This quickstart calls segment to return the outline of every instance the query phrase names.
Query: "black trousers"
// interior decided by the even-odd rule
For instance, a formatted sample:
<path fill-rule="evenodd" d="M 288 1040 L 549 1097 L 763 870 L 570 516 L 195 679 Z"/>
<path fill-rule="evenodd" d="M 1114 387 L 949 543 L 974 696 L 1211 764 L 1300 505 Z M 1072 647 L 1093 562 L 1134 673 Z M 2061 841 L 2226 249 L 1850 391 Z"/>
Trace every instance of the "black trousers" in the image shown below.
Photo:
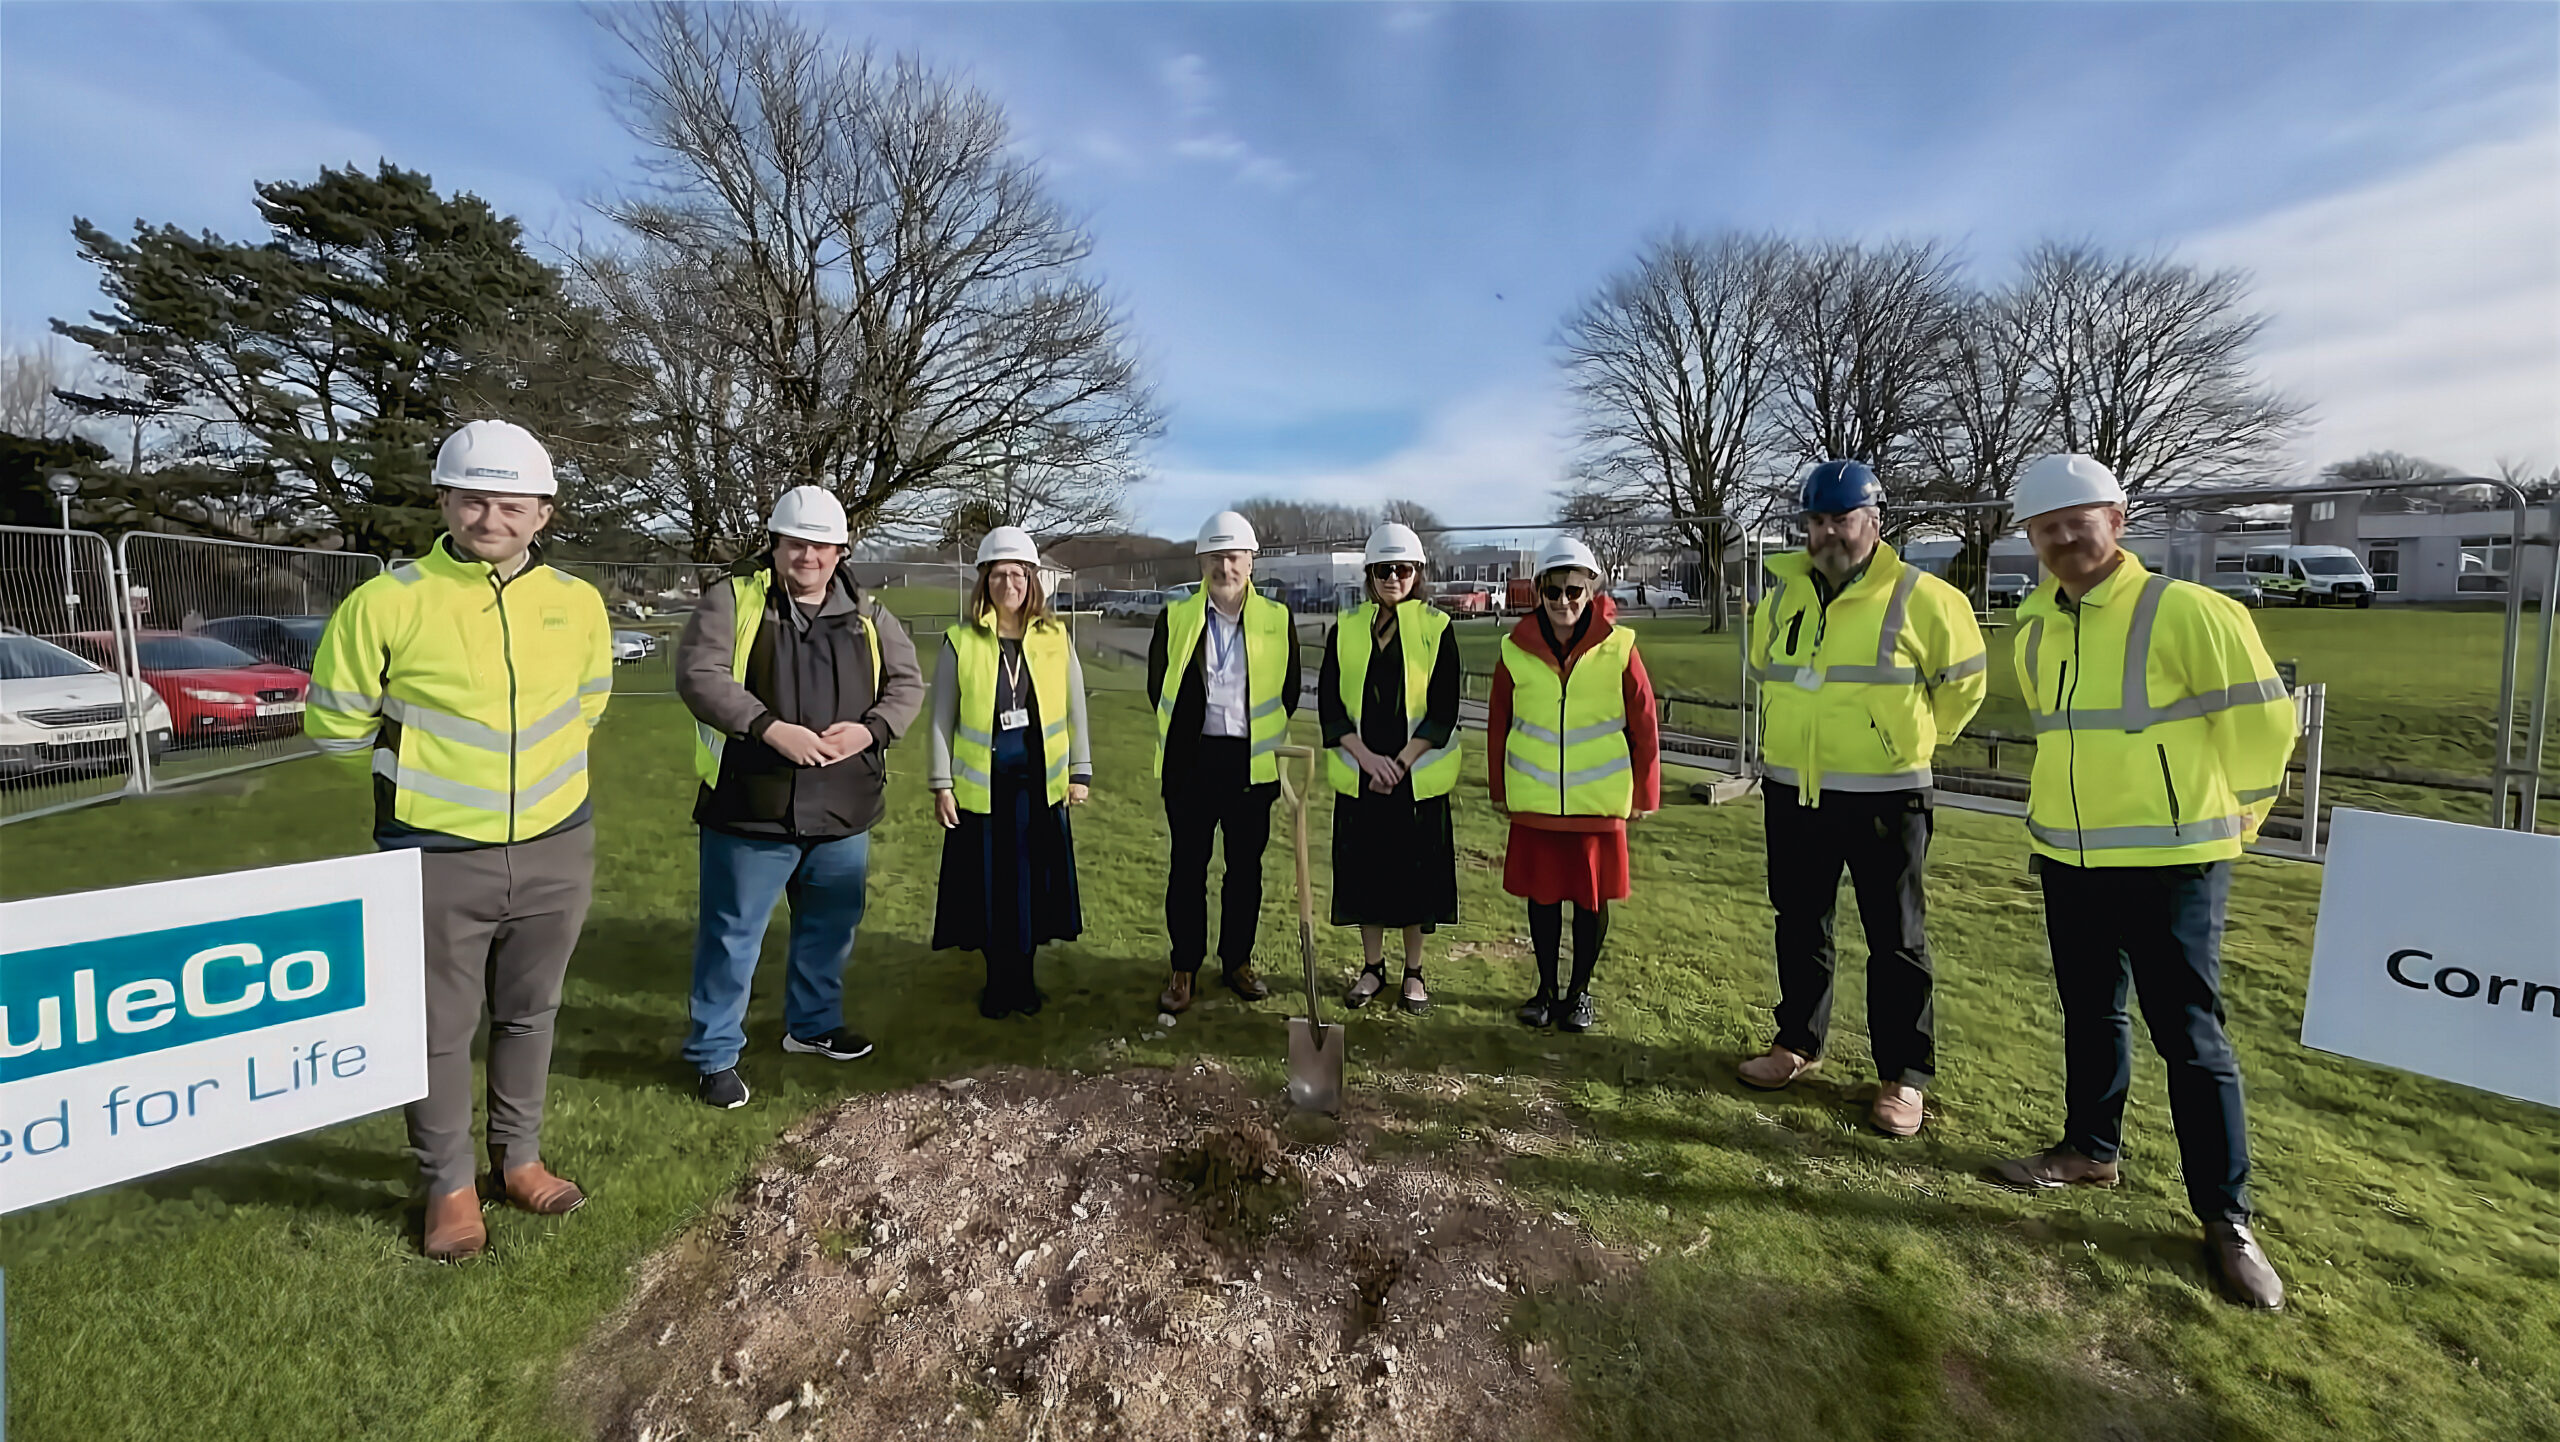
<path fill-rule="evenodd" d="M 2242 1084 L 2221 1001 L 2219 951 L 2230 881 L 2229 862 L 2161 867 L 2081 868 L 2039 858 L 2049 938 L 2064 1024 L 2068 1145 L 2097 1161 L 2118 1158 L 2131 1073 L 2130 1024 L 2125 1005 L 2128 979 L 2137 993 L 2154 1046 L 2168 1066 L 2167 1088 L 2189 1201 L 2201 1221 L 2248 1220 L 2249 1161 Z"/>
<path fill-rule="evenodd" d="M 1249 779 L 1249 744 L 1245 739 L 1202 736 L 1185 774 L 1166 776 L 1164 799 L 1171 845 L 1165 907 L 1173 970 L 1197 973 L 1207 953 L 1207 873 L 1215 839 L 1224 832 L 1226 869 L 1221 896 L 1218 952 L 1223 969 L 1233 970 L 1252 961 L 1262 902 L 1262 858 L 1269 838 L 1271 811 L 1280 790 L 1276 782 L 1253 785 Z"/>
<path fill-rule="evenodd" d="M 1802 805 L 1795 786 L 1764 782 L 1768 887 L 1775 912 L 1780 998 L 1776 1011 L 1777 1044 L 1805 1056 L 1821 1056 L 1826 1041 L 1834 992 L 1835 956 L 1833 928 L 1841 872 L 1849 871 L 1868 945 L 1867 1016 L 1874 1059 L 1880 1079 L 1925 1088 L 1933 1082 L 1935 1060 L 1932 964 L 1925 932 L 1925 863 L 1935 817 L 1926 791 L 1868 793 L 1825 790 L 1816 808 Z"/>

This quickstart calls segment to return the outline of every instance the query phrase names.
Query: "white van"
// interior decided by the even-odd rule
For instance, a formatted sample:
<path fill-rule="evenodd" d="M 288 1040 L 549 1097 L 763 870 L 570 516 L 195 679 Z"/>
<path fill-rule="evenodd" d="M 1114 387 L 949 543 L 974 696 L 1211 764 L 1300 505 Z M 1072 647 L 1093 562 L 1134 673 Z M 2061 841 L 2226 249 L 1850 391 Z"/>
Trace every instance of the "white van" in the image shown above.
<path fill-rule="evenodd" d="M 2373 578 L 2353 551 L 2339 546 L 2261 546 L 2248 550 L 2244 570 L 2270 604 L 2287 603 L 2298 607 L 2349 603 L 2359 608 L 2370 608 L 2376 590 Z"/>

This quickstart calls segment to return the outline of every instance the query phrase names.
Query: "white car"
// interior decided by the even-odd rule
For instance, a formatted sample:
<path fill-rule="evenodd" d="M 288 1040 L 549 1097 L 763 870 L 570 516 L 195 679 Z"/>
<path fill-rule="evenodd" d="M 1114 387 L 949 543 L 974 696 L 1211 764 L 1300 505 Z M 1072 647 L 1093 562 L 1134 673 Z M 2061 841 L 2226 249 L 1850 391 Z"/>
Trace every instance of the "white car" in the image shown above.
<path fill-rule="evenodd" d="M 116 675 L 55 644 L 10 628 L 0 628 L 0 780 L 48 777 L 76 769 L 122 769 L 129 735 L 124 685 Z M 141 725 L 153 758 L 168 746 L 174 725 L 166 703 L 148 686 L 139 687 L 144 703 Z"/>
<path fill-rule="evenodd" d="M 636 662 L 654 654 L 658 648 L 658 638 L 650 633 L 632 630 L 614 630 L 612 637 L 612 649 L 616 663 Z"/>
<path fill-rule="evenodd" d="M 1678 587 L 1664 583 L 1646 582 L 1618 582 L 1611 590 L 1612 597 L 1620 605 L 1642 605 L 1652 607 L 1678 607 L 1690 604 L 1689 597 Z"/>

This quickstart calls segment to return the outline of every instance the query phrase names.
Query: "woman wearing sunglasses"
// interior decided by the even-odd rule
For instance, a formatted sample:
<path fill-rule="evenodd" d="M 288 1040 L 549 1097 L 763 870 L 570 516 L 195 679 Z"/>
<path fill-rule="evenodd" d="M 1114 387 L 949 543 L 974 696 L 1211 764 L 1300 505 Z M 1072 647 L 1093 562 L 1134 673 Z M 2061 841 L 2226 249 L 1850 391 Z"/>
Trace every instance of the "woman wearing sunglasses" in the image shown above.
<path fill-rule="evenodd" d="M 1389 928 L 1402 931 L 1404 967 L 1399 1006 L 1418 1015 L 1430 1004 L 1422 968 L 1423 935 L 1458 918 L 1450 796 L 1460 770 L 1460 754 L 1454 735 L 1459 718 L 1461 671 L 1447 616 L 1424 603 L 1426 557 L 1416 532 L 1392 522 L 1374 530 L 1365 548 L 1365 602 L 1343 617 L 1327 639 L 1319 676 L 1319 716 L 1336 803 L 1332 836 L 1332 922 L 1361 930 L 1365 966 L 1346 999 L 1351 1008 L 1365 1005 L 1384 989 L 1383 939 Z"/>
<path fill-rule="evenodd" d="M 1614 603 L 1597 594 L 1599 565 L 1585 544 L 1567 537 L 1549 544 L 1538 561 L 1539 606 L 1504 639 L 1488 708 L 1488 781 L 1493 805 L 1511 817 L 1504 876 L 1505 890 L 1528 901 L 1531 935 L 1540 973 L 1538 992 L 1517 1012 L 1524 1025 L 1581 1032 L 1597 1019 L 1588 988 L 1608 928 L 1607 904 L 1631 895 L 1626 823 L 1660 808 L 1657 721 L 1653 693 L 1630 629 L 1613 624 Z M 1573 969 L 1560 994 L 1558 980 L 1565 904 L 1572 904 Z"/>

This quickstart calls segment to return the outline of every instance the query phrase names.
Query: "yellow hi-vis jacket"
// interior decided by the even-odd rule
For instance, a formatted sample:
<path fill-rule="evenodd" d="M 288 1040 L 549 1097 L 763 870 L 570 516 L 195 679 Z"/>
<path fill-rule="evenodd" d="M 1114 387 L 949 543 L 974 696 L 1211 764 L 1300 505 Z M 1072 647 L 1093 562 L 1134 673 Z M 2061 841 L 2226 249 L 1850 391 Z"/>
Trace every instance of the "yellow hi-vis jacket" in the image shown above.
<path fill-rule="evenodd" d="M 1277 752 L 1284 740 L 1288 722 L 1283 690 L 1301 685 L 1289 607 L 1247 588 L 1240 617 L 1246 653 L 1250 783 L 1266 783 L 1278 780 Z M 1157 709 L 1154 775 L 1162 777 L 1165 753 L 1183 677 L 1206 631 L 1209 598 L 1206 585 L 1166 609 L 1166 666 Z"/>
<path fill-rule="evenodd" d="M 995 707 L 1001 644 L 991 616 L 986 621 L 954 625 L 945 633 L 957 668 L 957 710 L 952 745 L 952 792 L 958 809 L 983 814 L 991 811 Z M 1039 748 L 1044 764 L 1046 804 L 1054 807 L 1065 800 L 1068 788 L 1073 710 L 1069 694 L 1071 641 L 1066 625 L 1053 618 L 1032 622 L 1021 641 L 1041 725 Z"/>
<path fill-rule="evenodd" d="M 2128 552 L 2114 573 L 2071 606 L 2049 581 L 2019 607 L 2015 670 L 2038 736 L 2029 805 L 2029 830 L 2036 853 L 2082 867 L 2138 867 L 2232 859 L 2254 839 L 2282 785 L 2297 726 L 2296 708 L 2263 647 L 2249 613 L 2235 601 L 2202 586 L 2153 574 Z"/>
<path fill-rule="evenodd" d="M 726 583 L 732 588 L 735 611 L 731 677 L 742 685 L 746 682 L 753 645 L 767 610 L 774 574 L 770 567 L 761 567 L 749 573 L 728 577 Z M 717 786 L 726 737 L 714 726 L 696 719 L 695 771 L 704 786 Z M 878 694 L 884 668 L 875 614 L 877 601 L 865 603 L 864 632 L 867 641 L 873 693 Z"/>
<path fill-rule="evenodd" d="M 1987 649 L 1968 600 L 1952 586 L 1903 560 L 1891 546 L 1879 543 L 1867 568 L 1824 606 L 1811 558 L 1801 551 L 1774 555 L 1764 563 L 1774 579 L 1753 623 L 1752 672 L 1759 679 L 1764 771 L 1770 778 L 1799 788 L 1801 803 L 1814 807 L 1825 790 L 1872 792 L 1927 789 L 1934 783 L 1930 763 L 1939 741 L 1955 736 L 1980 708 L 1987 690 Z"/>
<path fill-rule="evenodd" d="M 1628 817 L 1632 814 L 1635 787 L 1624 695 L 1625 676 L 1637 642 L 1634 630 L 1621 624 L 1580 656 L 1567 676 L 1506 636 L 1500 646 L 1501 663 L 1512 680 L 1512 717 L 1508 735 L 1501 740 L 1505 810 L 1516 814 Z"/>
<path fill-rule="evenodd" d="M 1430 682 L 1450 625 L 1449 617 L 1420 601 L 1405 601 L 1396 607 L 1398 649 L 1402 665 L 1407 736 L 1414 736 L 1427 714 Z M 1368 666 L 1376 648 L 1372 640 L 1378 609 L 1373 600 L 1342 616 L 1335 631 L 1338 695 L 1358 735 Z M 1447 744 L 1419 755 L 1409 773 L 1416 801 L 1447 795 L 1454 790 L 1461 768 L 1460 746 L 1454 733 Z M 1328 776 L 1334 790 L 1343 795 L 1359 795 L 1365 780 L 1345 747 L 1328 753 Z"/>
<path fill-rule="evenodd" d="M 530 558 L 513 577 L 501 581 L 488 563 L 463 558 L 443 536 L 426 555 L 365 583 L 335 609 L 317 649 L 304 719 L 305 731 L 324 752 L 352 756 L 371 750 L 376 783 L 377 837 L 421 830 L 490 846 L 534 839 L 575 818 L 588 801 L 588 736 L 605 710 L 612 684 L 610 624 L 600 596 L 590 584 Z"/>

